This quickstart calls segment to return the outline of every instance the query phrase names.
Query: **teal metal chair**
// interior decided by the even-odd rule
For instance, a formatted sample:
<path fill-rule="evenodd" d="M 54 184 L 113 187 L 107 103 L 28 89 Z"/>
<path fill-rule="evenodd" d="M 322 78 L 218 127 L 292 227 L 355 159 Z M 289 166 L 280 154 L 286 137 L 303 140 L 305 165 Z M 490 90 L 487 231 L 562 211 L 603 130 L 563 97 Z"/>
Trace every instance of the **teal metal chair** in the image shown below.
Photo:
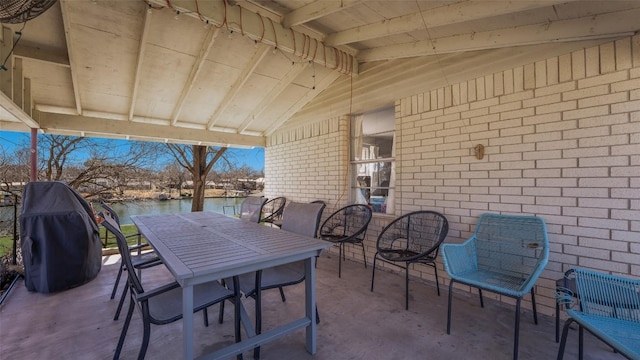
<path fill-rule="evenodd" d="M 538 324 L 535 301 L 534 284 L 548 263 L 549 247 L 545 222 L 540 217 L 507 215 L 486 213 L 480 216 L 473 235 L 462 244 L 445 244 L 441 246 L 445 269 L 451 278 L 449 288 L 447 326 L 447 334 L 450 334 L 453 284 L 457 282 L 479 289 L 481 307 L 484 307 L 482 289 L 516 299 L 515 325 L 513 359 L 518 359 L 519 328 L 521 299 L 530 292 L 532 299 L 532 307 L 535 324 Z"/>
<path fill-rule="evenodd" d="M 635 280 L 585 269 L 576 268 L 567 272 L 567 277 L 573 276 L 578 296 L 573 296 L 572 291 L 566 288 L 558 290 L 557 295 L 558 302 L 564 304 L 569 317 L 565 323 L 557 358 L 559 360 L 563 358 L 569 327 L 574 322 L 579 326 L 579 359 L 583 359 L 583 334 L 585 329 L 610 346 L 616 351 L 629 359 L 640 359 L 640 280 Z"/>

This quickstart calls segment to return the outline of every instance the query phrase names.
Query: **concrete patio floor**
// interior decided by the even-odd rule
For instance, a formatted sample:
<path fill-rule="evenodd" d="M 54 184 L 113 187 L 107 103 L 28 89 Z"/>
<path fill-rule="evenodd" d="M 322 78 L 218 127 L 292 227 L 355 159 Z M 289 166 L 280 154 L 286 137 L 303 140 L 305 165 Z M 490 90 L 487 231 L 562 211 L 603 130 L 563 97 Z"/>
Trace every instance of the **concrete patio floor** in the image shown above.
<path fill-rule="evenodd" d="M 298 359 L 332 360 L 343 359 L 512 359 L 514 308 L 486 299 L 484 309 L 480 308 L 478 300 L 463 293 L 454 293 L 452 335 L 446 335 L 447 287 L 441 287 L 442 295 L 438 297 L 434 285 L 412 280 L 410 284 L 410 310 L 404 310 L 403 276 L 385 271 L 376 272 L 375 292 L 370 292 L 371 268 L 365 269 L 362 264 L 347 260 L 343 265 L 342 279 L 337 276 L 337 256 L 323 253 L 317 265 L 317 295 L 321 322 L 318 327 L 317 355 L 306 353 L 304 331 L 299 331 L 262 346 L 261 358 L 265 360 Z M 21 280 L 0 309 L 0 355 L 4 359 L 112 359 L 124 318 L 112 321 L 118 299 L 110 300 L 109 296 L 119 264 L 119 256 L 103 257 L 104 265 L 97 278 L 82 286 L 54 294 L 29 293 Z M 521 318 L 520 359 L 554 359 L 559 345 L 554 342 L 554 318 L 539 314 L 539 325 L 534 325 L 530 311 L 524 311 Z M 229 303 L 225 309 L 225 323 L 216 323 L 218 305 L 210 311 L 211 325 L 205 328 L 200 314 L 195 317 L 195 355 L 199 356 L 233 342 L 233 307 Z M 282 303 L 277 289 L 264 292 L 263 328 L 268 329 L 303 314 L 304 284 L 285 288 L 287 303 Z M 182 322 L 151 327 L 151 339 L 146 359 L 180 359 L 182 355 Z M 141 341 L 142 328 L 140 316 L 136 311 L 120 358 L 136 359 Z M 585 334 L 585 359 L 622 359 L 599 340 Z M 171 280 L 171 275 L 162 267 L 144 270 L 142 278 L 146 288 Z M 571 330 L 564 359 L 577 359 L 577 331 Z M 253 316 L 253 299 L 242 299 L 249 313 Z M 252 358 L 252 353 L 245 353 L 245 359 Z"/>

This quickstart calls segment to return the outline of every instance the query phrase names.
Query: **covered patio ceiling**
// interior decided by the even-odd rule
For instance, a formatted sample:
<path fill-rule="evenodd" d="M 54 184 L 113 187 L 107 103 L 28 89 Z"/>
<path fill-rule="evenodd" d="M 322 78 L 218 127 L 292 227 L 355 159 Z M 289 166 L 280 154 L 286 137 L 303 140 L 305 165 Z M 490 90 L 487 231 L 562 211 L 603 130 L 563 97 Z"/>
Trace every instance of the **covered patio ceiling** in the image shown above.
<path fill-rule="evenodd" d="M 27 131 L 32 127 L 46 133 L 244 147 L 265 146 L 265 138 L 277 131 L 344 114 L 357 113 L 392 105 L 396 99 L 508 68 L 530 63 L 632 34 L 640 29 L 640 1 L 539 1 L 309 0 L 118 0 L 60 0 L 45 13 L 24 24 L 4 25 L 2 58 L 8 57 L 7 70 L 0 73 L 0 130 Z"/>

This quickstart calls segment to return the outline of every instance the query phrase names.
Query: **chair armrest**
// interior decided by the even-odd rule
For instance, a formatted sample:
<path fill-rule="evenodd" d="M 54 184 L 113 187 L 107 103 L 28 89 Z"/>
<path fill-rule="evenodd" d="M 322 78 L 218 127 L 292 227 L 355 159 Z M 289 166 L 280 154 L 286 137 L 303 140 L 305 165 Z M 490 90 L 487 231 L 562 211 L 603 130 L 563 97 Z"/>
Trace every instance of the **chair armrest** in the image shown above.
<path fill-rule="evenodd" d="M 162 261 L 160 258 L 151 258 L 151 259 L 136 264 L 135 267 L 137 269 L 145 269 L 153 267 L 164 263 Z"/>
<path fill-rule="evenodd" d="M 544 270 L 548 262 L 548 246 L 545 250 L 547 255 L 543 255 L 538 263 L 525 282 L 522 284 L 521 289 L 526 290 L 527 292 L 531 290 L 535 284 L 535 283 L 540 276 Z"/>
<path fill-rule="evenodd" d="M 463 243 L 459 244 L 445 244 L 441 245 L 441 252 L 445 269 L 449 275 L 453 276 L 457 274 L 461 274 L 478 269 L 476 246 L 475 245 L 475 237 L 471 237 Z"/>
<path fill-rule="evenodd" d="M 151 245 L 147 243 L 143 243 L 145 244 L 132 245 L 128 247 L 130 251 L 141 249 L 148 247 L 151 247 Z"/>
<path fill-rule="evenodd" d="M 149 291 L 145 291 L 145 292 L 141 294 L 137 294 L 136 297 L 137 301 L 143 301 L 148 300 L 148 299 L 161 294 L 172 290 L 181 286 L 176 282 L 172 282 L 172 283 L 167 284 L 157 288 L 155 288 Z"/>

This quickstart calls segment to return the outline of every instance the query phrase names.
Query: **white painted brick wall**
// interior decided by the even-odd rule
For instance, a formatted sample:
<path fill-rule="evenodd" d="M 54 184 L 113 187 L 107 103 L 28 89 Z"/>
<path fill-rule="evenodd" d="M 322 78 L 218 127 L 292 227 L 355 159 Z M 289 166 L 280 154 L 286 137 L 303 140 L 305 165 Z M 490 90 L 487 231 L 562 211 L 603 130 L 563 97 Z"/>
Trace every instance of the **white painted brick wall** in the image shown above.
<path fill-rule="evenodd" d="M 486 211 L 540 216 L 546 221 L 551 245 L 550 262 L 536 286 L 541 311 L 552 314 L 554 310 L 553 290 L 556 278 L 569 268 L 579 266 L 625 275 L 640 276 L 640 35 L 491 74 L 480 74 L 474 79 L 396 100 L 397 215 L 420 209 L 430 209 L 443 212 L 451 224 L 447 242 L 461 242 L 471 234 L 478 216 Z M 347 203 L 348 195 L 345 175 L 348 168 L 348 147 L 347 118 L 319 121 L 332 130 L 301 138 L 296 131 L 270 136 L 266 153 L 266 196 L 284 195 L 301 202 L 321 197 L 330 202 Z M 394 217 L 376 216 L 366 243 L 368 262 L 375 251 L 375 235 Z M 434 282 L 432 272 L 416 266 L 412 274 Z M 477 143 L 485 146 L 485 156 L 481 161 L 475 158 L 472 149 Z M 361 262 L 362 256 L 356 248 L 348 254 Z M 312 175 L 299 173 L 298 168 L 312 171 Z M 314 162 L 312 167 L 303 167 L 310 159 Z M 446 273 L 439 280 L 447 285 Z"/>

